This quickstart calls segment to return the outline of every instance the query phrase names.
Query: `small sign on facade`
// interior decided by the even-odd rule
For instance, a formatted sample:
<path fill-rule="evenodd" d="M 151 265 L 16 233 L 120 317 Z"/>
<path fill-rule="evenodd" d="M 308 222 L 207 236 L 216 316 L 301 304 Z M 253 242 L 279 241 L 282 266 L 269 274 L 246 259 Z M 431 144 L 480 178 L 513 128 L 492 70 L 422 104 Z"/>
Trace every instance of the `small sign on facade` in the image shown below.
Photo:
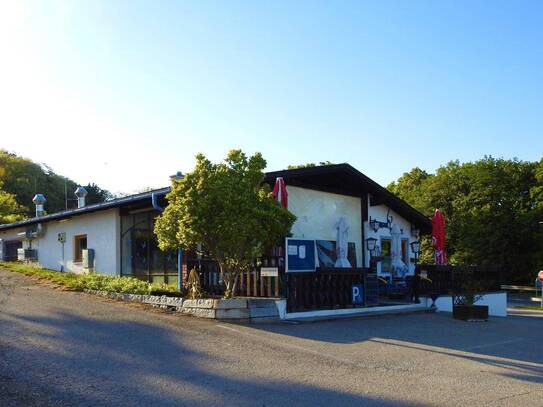
<path fill-rule="evenodd" d="M 353 284 L 352 289 L 352 303 L 356 305 L 363 305 L 363 285 L 361 284 Z"/>
<path fill-rule="evenodd" d="M 64 232 L 60 232 L 62 233 L 58 233 L 58 241 L 61 243 L 65 243 L 66 241 L 66 233 Z"/>
<path fill-rule="evenodd" d="M 260 276 L 263 277 L 277 277 L 278 275 L 278 267 L 262 267 L 260 271 Z"/>

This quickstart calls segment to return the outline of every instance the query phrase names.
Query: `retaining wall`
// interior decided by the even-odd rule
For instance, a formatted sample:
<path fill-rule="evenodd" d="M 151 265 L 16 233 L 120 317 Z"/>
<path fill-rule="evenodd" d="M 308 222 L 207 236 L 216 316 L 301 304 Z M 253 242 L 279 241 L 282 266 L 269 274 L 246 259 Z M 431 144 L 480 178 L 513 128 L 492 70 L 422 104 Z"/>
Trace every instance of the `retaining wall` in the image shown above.
<path fill-rule="evenodd" d="M 475 305 L 488 305 L 489 309 L 489 315 L 492 316 L 507 317 L 507 292 L 496 292 L 494 293 L 487 293 L 483 295 L 482 299 L 478 301 Z M 441 296 L 436 300 L 435 304 L 437 308 L 437 311 L 452 312 L 452 296 Z M 421 298 L 421 301 L 426 301 L 427 306 L 432 305 L 432 300 L 429 298 Z"/>

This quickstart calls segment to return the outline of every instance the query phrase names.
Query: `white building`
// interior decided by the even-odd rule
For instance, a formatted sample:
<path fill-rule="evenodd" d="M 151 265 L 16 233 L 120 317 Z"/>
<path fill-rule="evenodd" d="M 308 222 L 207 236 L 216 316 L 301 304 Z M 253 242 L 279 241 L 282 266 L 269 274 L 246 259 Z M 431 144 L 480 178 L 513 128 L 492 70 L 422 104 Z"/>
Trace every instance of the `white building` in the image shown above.
<path fill-rule="evenodd" d="M 205 260 L 190 254 L 183 255 L 180 251 L 167 253 L 159 250 L 153 231 L 154 219 L 167 204 L 165 197 L 170 188 L 163 189 L 116 199 L 104 203 L 85 206 L 83 202 L 80 208 L 49 214 L 10 224 L 0 225 L 0 260 L 16 260 L 18 249 L 24 249 L 19 254 L 36 260 L 43 267 L 59 271 L 84 272 L 90 269 L 103 274 L 133 276 L 150 281 L 179 285 L 188 268 L 197 263 L 200 268 Z M 282 177 L 286 183 L 288 194 L 288 208 L 297 218 L 292 230 L 292 237 L 317 241 L 318 260 L 315 268 L 328 267 L 327 257 L 335 256 L 338 220 L 343 217 L 348 226 L 348 259 L 353 268 L 367 268 L 371 264 L 366 242 L 367 238 L 376 238 L 377 271 L 379 276 L 392 279 L 391 254 L 391 229 L 395 225 L 401 236 L 401 259 L 410 275 L 414 273 L 414 258 L 409 248 L 411 242 L 418 239 L 418 233 L 430 233 L 431 223 L 428 218 L 348 164 L 340 164 L 273 172 L 266 174 L 265 182 L 273 186 L 277 177 Z M 83 258 L 88 249 L 91 255 L 89 263 Z M 209 260 L 206 266 L 213 268 Z"/>

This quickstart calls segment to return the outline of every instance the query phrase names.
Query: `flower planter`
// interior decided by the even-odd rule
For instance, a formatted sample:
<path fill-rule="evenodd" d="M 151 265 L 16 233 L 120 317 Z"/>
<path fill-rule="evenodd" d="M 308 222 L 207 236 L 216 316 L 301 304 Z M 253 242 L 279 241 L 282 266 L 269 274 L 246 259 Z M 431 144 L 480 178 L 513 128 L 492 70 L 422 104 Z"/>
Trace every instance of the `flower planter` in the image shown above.
<path fill-rule="evenodd" d="M 466 321 L 488 321 L 488 305 L 453 305 L 453 318 Z"/>

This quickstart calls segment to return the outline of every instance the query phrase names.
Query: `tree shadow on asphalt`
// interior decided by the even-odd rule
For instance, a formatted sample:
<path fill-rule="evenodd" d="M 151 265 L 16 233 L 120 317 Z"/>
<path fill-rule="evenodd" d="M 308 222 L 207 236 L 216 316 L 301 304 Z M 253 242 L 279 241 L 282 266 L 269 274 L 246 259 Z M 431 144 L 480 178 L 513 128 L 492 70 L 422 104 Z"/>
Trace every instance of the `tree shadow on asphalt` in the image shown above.
<path fill-rule="evenodd" d="M 2 313 L 4 317 L 0 319 L 0 327 L 4 338 L 0 343 L 0 365 L 4 378 L 20 388 L 31 389 L 34 405 L 192 405 L 234 405 L 238 406 L 271 405 L 312 405 L 403 406 L 407 404 L 365 395 L 359 395 L 289 380 L 263 380 L 263 371 L 255 371 L 255 377 L 235 377 L 214 367 L 220 363 L 229 363 L 228 358 L 222 360 L 183 344 L 183 331 L 166 329 L 160 325 L 120 319 L 104 320 L 84 317 L 67 312 L 58 312 L 46 317 Z M 243 361 L 243 354 L 237 356 Z"/>
<path fill-rule="evenodd" d="M 449 312 L 438 314 L 418 314 L 348 319 L 296 324 L 255 324 L 250 327 L 257 330 L 315 341 L 342 344 L 353 344 L 367 341 L 389 346 L 393 346 L 474 361 L 480 363 L 503 368 L 503 376 L 543 384 L 543 346 L 538 338 L 542 328 L 541 319 L 525 317 L 492 318 L 487 322 L 474 323 L 454 320 Z"/>

